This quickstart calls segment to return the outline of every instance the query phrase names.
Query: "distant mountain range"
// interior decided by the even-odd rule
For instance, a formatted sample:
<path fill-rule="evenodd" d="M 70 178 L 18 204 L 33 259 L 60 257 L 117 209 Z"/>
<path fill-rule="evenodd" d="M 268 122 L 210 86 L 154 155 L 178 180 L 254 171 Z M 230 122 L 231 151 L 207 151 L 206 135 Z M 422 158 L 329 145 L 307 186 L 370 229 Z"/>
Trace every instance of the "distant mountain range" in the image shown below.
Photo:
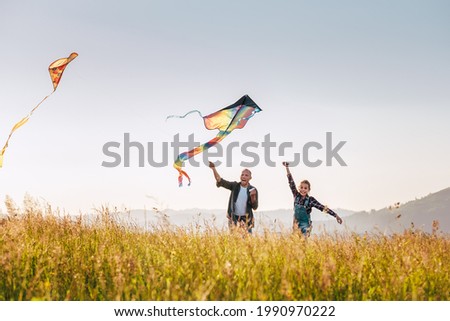
<path fill-rule="evenodd" d="M 388 234 L 399 232 L 412 227 L 427 232 L 432 232 L 433 225 L 439 224 L 439 230 L 445 233 L 450 233 L 450 187 L 419 199 L 402 204 L 398 204 L 378 210 L 357 212 L 343 209 L 336 209 L 336 212 L 345 220 L 342 225 L 337 224 L 334 218 L 314 209 L 312 215 L 314 233 L 327 232 L 383 233 Z M 124 220 L 148 229 L 161 224 L 168 224 L 185 227 L 202 228 L 208 226 L 220 229 L 228 227 L 225 215 L 226 209 L 192 209 L 182 210 L 160 209 L 155 208 L 151 210 L 132 210 L 121 216 Z M 274 231 L 291 230 L 293 213 L 292 208 L 268 211 L 255 211 L 256 222 L 255 232 L 267 229 Z"/>
<path fill-rule="evenodd" d="M 351 230 L 359 233 L 367 231 L 370 232 L 377 230 L 385 233 L 396 232 L 400 232 L 407 228 L 419 229 L 425 232 L 431 232 L 433 228 L 433 222 L 439 226 L 439 230 L 445 233 L 450 233 L 450 187 L 438 192 L 429 194 L 428 196 L 389 208 L 384 208 L 380 210 L 368 212 L 359 212 L 355 213 L 346 219 L 346 225 Z"/>

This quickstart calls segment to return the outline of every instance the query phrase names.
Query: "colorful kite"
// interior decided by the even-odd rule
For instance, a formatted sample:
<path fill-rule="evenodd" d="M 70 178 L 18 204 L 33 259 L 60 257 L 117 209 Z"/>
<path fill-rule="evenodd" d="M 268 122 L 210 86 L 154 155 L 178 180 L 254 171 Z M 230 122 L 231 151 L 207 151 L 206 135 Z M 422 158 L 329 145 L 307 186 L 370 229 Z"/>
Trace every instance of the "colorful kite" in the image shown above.
<path fill-rule="evenodd" d="M 9 141 L 13 133 L 27 122 L 35 110 L 49 97 L 55 92 L 65 69 L 70 62 L 79 55 L 76 53 L 71 53 L 69 57 L 59 59 L 50 64 L 49 71 L 53 86 L 54 90 L 40 101 L 37 106 L 33 108 L 29 114 L 14 125 L 8 137 L 4 146 L 0 152 L 0 168 L 2 167 L 4 154 L 8 146 Z"/>
<path fill-rule="evenodd" d="M 188 185 L 190 185 L 191 180 L 187 173 L 182 170 L 183 162 L 215 145 L 221 141 L 235 129 L 243 128 L 247 122 L 253 115 L 261 110 L 257 104 L 247 95 L 245 95 L 233 104 L 209 115 L 203 117 L 200 111 L 196 110 L 191 111 L 182 116 L 176 116 L 172 115 L 167 117 L 167 119 L 172 117 L 183 118 L 192 113 L 196 112 L 203 118 L 205 127 L 209 130 L 218 129 L 219 133 L 211 140 L 187 152 L 182 153 L 179 155 L 174 163 L 174 168 L 178 170 L 179 174 L 178 181 L 181 187 L 184 175 L 189 181 Z"/>

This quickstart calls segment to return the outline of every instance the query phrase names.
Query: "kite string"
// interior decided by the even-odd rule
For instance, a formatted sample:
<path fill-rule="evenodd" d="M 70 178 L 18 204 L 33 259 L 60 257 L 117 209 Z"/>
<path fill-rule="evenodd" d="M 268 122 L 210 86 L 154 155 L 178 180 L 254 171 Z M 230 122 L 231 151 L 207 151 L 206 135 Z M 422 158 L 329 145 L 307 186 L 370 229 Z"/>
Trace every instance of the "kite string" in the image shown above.
<path fill-rule="evenodd" d="M 49 97 L 56 91 L 56 87 L 52 92 L 43 98 L 31 111 L 28 116 L 29 118 L 37 108 Z"/>
<path fill-rule="evenodd" d="M 56 88 L 50 93 L 50 94 L 46 96 L 30 111 L 28 115 L 23 118 L 13 126 L 7 139 L 1 151 L 0 152 L 0 168 L 2 167 L 4 154 L 6 150 L 9 145 L 9 142 L 14 132 L 23 125 L 27 122 L 37 108 L 49 97 L 55 92 Z"/>

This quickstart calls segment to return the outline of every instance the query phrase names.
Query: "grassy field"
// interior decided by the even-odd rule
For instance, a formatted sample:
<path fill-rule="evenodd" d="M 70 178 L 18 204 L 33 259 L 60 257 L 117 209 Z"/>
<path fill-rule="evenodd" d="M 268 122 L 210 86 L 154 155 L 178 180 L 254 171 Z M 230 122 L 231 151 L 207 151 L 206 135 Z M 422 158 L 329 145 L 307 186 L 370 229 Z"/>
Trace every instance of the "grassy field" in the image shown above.
<path fill-rule="evenodd" d="M 183 229 L 163 224 L 155 227 L 151 232 L 117 223 L 107 209 L 100 209 L 98 219 L 93 222 L 85 222 L 82 217 L 76 218 L 59 215 L 50 208 L 26 201 L 20 210 L 7 198 L 8 217 L 0 222 L 0 300 L 450 300 L 450 237 L 437 231 L 431 234 L 408 230 L 403 233 L 389 236 L 378 235 L 314 236 L 307 240 L 294 233 L 274 234 L 269 232 L 252 236 L 209 228 L 200 231 L 194 227 Z"/>

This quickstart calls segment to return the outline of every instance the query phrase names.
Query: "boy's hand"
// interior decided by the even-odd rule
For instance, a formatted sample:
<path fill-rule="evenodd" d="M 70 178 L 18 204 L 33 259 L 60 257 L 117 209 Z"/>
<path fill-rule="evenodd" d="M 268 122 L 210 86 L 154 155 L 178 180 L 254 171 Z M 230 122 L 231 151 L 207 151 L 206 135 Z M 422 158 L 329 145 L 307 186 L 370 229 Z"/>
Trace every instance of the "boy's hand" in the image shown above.
<path fill-rule="evenodd" d="M 282 163 L 285 167 L 289 167 L 289 163 L 288 162 L 284 162 Z"/>
<path fill-rule="evenodd" d="M 343 220 L 342 219 L 339 215 L 336 215 L 336 219 L 339 224 L 342 224 Z"/>
<path fill-rule="evenodd" d="M 215 164 L 210 161 L 209 162 L 209 167 L 211 168 L 215 168 Z"/>

